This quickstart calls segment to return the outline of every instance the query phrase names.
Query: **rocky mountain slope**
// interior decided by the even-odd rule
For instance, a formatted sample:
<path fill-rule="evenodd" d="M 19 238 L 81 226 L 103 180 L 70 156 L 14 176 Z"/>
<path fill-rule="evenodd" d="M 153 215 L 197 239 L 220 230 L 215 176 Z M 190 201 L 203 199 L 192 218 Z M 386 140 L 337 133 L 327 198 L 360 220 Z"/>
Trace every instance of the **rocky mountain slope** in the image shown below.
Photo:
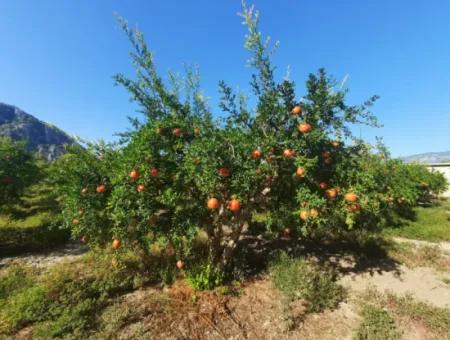
<path fill-rule="evenodd" d="M 401 158 L 407 162 L 431 163 L 435 163 L 450 162 L 450 151 L 445 151 L 447 152 L 432 152 L 414 155 L 413 155 Z"/>
<path fill-rule="evenodd" d="M 29 114 L 14 106 L 2 103 L 0 103 L 0 136 L 10 137 L 14 140 L 26 140 L 29 150 L 36 152 L 43 159 L 48 162 L 55 160 L 64 153 L 64 146 L 70 144 L 74 144 L 75 140 L 58 128 L 50 124 L 41 121 Z"/>

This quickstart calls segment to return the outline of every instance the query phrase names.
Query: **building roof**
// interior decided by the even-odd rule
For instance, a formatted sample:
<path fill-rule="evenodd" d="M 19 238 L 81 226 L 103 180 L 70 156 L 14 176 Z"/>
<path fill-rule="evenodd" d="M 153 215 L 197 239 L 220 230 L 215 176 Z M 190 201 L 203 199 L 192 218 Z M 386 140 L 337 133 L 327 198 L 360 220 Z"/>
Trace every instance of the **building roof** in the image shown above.
<path fill-rule="evenodd" d="M 427 163 L 424 165 L 431 167 L 450 167 L 450 162 L 447 162 L 443 163 Z"/>

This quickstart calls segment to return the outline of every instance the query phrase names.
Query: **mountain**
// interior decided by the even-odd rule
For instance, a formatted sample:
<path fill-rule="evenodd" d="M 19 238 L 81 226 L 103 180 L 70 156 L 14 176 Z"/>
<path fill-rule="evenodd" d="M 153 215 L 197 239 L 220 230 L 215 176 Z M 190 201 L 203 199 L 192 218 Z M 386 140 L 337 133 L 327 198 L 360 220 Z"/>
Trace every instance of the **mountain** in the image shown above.
<path fill-rule="evenodd" d="M 76 143 L 74 139 L 58 128 L 50 124 L 41 121 L 29 114 L 14 106 L 2 103 L 0 103 L 0 136 L 9 137 L 14 140 L 26 140 L 28 149 L 36 153 L 47 162 L 53 161 L 63 154 L 65 145 Z"/>
<path fill-rule="evenodd" d="M 432 152 L 414 155 L 413 155 L 401 158 L 406 162 L 430 163 L 435 163 L 450 162 L 450 151 L 445 151 L 447 152 Z"/>

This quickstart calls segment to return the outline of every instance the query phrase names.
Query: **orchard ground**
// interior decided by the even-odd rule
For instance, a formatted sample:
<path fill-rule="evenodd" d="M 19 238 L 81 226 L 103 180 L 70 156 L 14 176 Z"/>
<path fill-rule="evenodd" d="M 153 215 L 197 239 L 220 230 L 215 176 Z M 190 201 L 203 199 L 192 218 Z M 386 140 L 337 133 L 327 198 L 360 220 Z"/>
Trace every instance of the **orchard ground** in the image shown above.
<path fill-rule="evenodd" d="M 314 264 L 307 275 L 314 276 L 314 271 L 320 271 L 320 277 L 329 270 L 336 273 L 336 280 L 307 287 L 300 287 L 293 283 L 281 288 L 277 286 L 277 268 L 289 268 L 289 263 L 283 262 L 276 268 L 269 267 L 243 280 L 208 291 L 195 291 L 187 285 L 181 270 L 175 283 L 171 285 L 154 285 L 146 283 L 144 278 L 128 273 L 127 267 L 111 268 L 112 255 L 106 255 L 93 266 L 93 255 L 75 244 L 44 254 L 27 254 L 1 259 L 0 299 L 4 302 L 0 308 L 0 330 L 5 331 L 12 321 L 11 316 L 31 311 L 34 302 L 29 292 L 44 282 L 43 287 L 64 293 L 73 293 L 71 285 L 82 282 L 87 283 L 79 288 L 77 296 L 88 297 L 96 308 L 87 308 L 81 314 L 79 304 L 60 299 L 66 314 L 62 318 L 75 338 L 83 336 L 95 339 L 110 338 L 130 339 L 143 338 L 204 338 L 221 339 L 233 337 L 239 339 L 251 338 L 268 339 L 280 338 L 333 339 L 357 338 L 362 339 L 374 339 L 376 334 L 384 339 L 450 339 L 450 255 L 449 247 L 450 229 L 441 227 L 448 223 L 449 201 L 443 200 L 435 206 L 415 209 L 416 219 L 391 229 L 382 237 L 374 235 L 361 238 L 358 242 L 343 240 L 325 245 L 297 244 L 285 237 L 279 240 L 294 257 L 293 265 L 305 270 L 304 261 Z M 61 328 L 58 317 L 53 316 L 33 321 L 17 321 L 13 334 L 15 339 L 30 339 L 41 336 L 45 338 L 57 335 Z M 308 301 L 308 293 L 301 299 L 286 299 L 290 293 L 308 292 L 317 288 L 323 301 Z M 405 236 L 415 236 L 421 228 L 429 230 L 426 234 L 442 244 L 406 239 Z M 347 292 L 333 305 L 326 296 L 336 296 L 338 287 L 343 286 Z M 29 299 L 30 307 L 24 310 L 19 309 L 21 294 Z M 328 306 L 319 312 L 308 311 L 309 306 L 318 309 L 320 303 Z M 8 299 L 15 301 L 16 314 L 11 313 Z M 11 288 L 15 280 L 27 283 Z M 401 235 L 403 242 L 394 242 L 396 235 Z M 431 225 L 429 216 L 435 216 Z M 133 266 L 131 257 L 128 267 Z"/>

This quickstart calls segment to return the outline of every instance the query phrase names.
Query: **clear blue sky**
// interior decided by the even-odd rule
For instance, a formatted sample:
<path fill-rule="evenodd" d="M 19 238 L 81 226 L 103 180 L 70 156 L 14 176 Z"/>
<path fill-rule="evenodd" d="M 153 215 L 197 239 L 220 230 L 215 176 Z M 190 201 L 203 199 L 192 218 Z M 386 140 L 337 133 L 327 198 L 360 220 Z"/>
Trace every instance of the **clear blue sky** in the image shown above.
<path fill-rule="evenodd" d="M 73 134 L 86 138 L 111 140 L 113 133 L 125 130 L 128 126 L 126 115 L 134 115 L 135 106 L 129 102 L 127 93 L 121 88 L 113 86 L 112 76 L 118 72 L 133 75 L 128 56 L 129 44 L 116 24 L 113 13 L 117 12 L 139 27 L 145 33 L 148 43 L 155 52 L 160 71 L 182 70 L 183 63 L 195 63 L 200 66 L 203 87 L 215 111 L 218 96 L 217 85 L 222 78 L 231 85 L 247 89 L 249 70 L 244 68 L 248 55 L 242 46 L 245 30 L 236 14 L 240 9 L 240 0 L 188 0 L 126 0 L 0 0 L 0 102 L 13 104 Z M 281 43 L 275 59 L 280 77 L 290 64 L 292 77 L 302 87 L 307 74 L 323 66 L 339 79 L 349 74 L 350 101 L 357 104 L 374 93 L 382 96 L 374 110 L 384 125 L 382 129 L 361 129 L 362 136 L 370 140 L 376 135 L 383 137 L 395 156 L 431 151 L 450 151 L 450 0 L 382 0 L 372 1 L 350 0 L 285 0 L 271 1 L 255 0 L 256 7 L 262 11 L 262 31 Z"/>

